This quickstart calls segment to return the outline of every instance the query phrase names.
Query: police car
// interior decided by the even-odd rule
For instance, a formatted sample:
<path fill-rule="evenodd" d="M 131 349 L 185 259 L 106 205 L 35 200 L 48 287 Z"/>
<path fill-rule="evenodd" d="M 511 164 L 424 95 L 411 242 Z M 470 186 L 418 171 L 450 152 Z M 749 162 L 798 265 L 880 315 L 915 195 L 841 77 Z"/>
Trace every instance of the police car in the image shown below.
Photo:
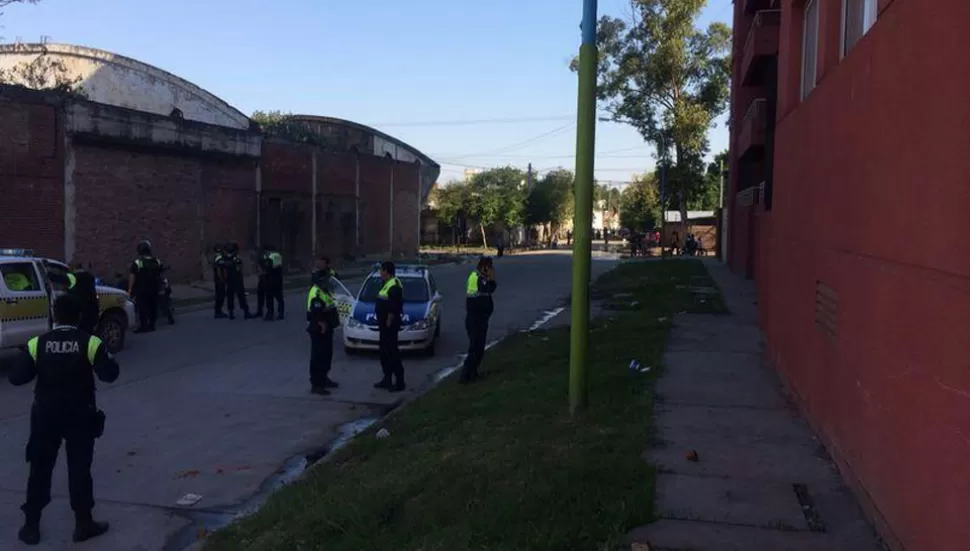
<path fill-rule="evenodd" d="M 51 281 L 51 275 L 65 276 L 71 269 L 65 264 L 54 260 L 34 257 L 32 251 L 21 249 L 0 249 L 0 350 L 14 349 L 25 346 L 30 338 L 41 335 L 50 329 L 52 323 L 51 300 L 67 292 L 66 286 Z M 111 352 L 116 352 L 123 348 L 127 332 L 136 322 L 135 308 L 125 291 L 97 285 L 101 313 L 97 332 Z M 64 281 L 64 277 L 56 277 L 54 281 Z"/>
<path fill-rule="evenodd" d="M 402 284 L 403 303 L 402 327 L 398 337 L 400 350 L 419 350 L 433 356 L 441 327 L 442 297 L 438 291 L 433 276 L 425 265 L 401 265 L 396 267 L 396 276 Z M 355 298 L 350 315 L 346 317 L 343 328 L 344 345 L 348 355 L 360 350 L 378 350 L 379 329 L 375 311 L 378 293 L 385 283 L 381 280 L 379 264 L 374 269 L 364 282 Z"/>

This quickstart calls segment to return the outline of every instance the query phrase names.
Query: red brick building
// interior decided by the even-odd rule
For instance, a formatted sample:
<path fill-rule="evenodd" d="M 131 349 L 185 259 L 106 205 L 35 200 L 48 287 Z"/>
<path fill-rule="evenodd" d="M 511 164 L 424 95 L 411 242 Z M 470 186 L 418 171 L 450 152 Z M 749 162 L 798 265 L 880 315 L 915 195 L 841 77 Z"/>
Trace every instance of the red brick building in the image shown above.
<path fill-rule="evenodd" d="M 892 549 L 954 551 L 970 549 L 967 497 L 970 493 L 970 364 L 966 344 L 970 339 L 970 258 L 961 242 L 970 227 L 970 156 L 965 155 L 970 145 L 970 2 L 960 0 L 735 0 L 728 256 L 731 268 L 755 279 L 759 290 L 759 309 L 770 357 Z"/>

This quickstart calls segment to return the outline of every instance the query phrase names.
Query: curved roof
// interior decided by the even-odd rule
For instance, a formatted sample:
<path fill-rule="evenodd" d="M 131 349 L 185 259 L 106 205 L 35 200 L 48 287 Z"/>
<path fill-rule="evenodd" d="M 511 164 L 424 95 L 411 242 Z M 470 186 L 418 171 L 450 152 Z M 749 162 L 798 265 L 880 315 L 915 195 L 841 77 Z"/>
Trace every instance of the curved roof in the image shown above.
<path fill-rule="evenodd" d="M 405 142 L 369 126 L 343 119 L 332 117 L 309 115 L 295 114 L 287 116 L 292 120 L 325 127 L 339 127 L 358 131 L 363 135 L 379 138 L 395 146 L 403 148 L 423 164 L 436 167 L 440 166 L 439 164 L 416 148 Z M 382 150 L 379 143 L 370 144 L 374 149 L 372 153 L 381 156 L 388 154 L 398 160 L 404 160 L 394 152 L 386 149 Z"/>
<path fill-rule="evenodd" d="M 241 129 L 249 129 L 250 118 L 217 96 L 171 73 L 128 57 L 89 47 L 63 44 L 18 44 L 0 45 L 0 69 L 8 70 L 18 65 L 32 62 L 42 56 L 58 61 L 67 72 L 66 77 L 80 79 L 80 88 L 91 101 L 168 116 L 175 109 L 179 109 L 185 119 Z"/>

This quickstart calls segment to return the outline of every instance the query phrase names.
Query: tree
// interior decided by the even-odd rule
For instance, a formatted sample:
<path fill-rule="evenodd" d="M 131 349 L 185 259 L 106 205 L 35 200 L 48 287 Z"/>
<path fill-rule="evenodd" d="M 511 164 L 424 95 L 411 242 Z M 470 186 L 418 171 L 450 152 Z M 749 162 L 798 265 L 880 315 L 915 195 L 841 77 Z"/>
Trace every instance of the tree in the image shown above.
<path fill-rule="evenodd" d="M 647 142 L 654 144 L 662 164 L 667 167 L 666 194 L 680 210 L 685 221 L 688 202 L 705 180 L 703 158 L 708 148 L 707 132 L 712 127 L 714 118 L 727 108 L 730 62 L 730 29 L 722 23 L 713 23 L 703 32 L 694 26 L 707 0 L 631 0 L 631 19 L 627 21 L 607 16 L 599 21 L 597 38 L 600 51 L 598 70 L 598 96 L 612 120 L 632 125 Z M 571 64 L 573 70 L 578 70 L 578 59 Z"/>
<path fill-rule="evenodd" d="M 620 196 L 620 208 L 619 213 L 621 226 L 632 231 L 646 231 L 654 229 L 660 220 L 660 204 L 658 194 L 658 181 L 656 175 L 652 173 L 638 177 L 628 186 L 622 192 Z"/>
<path fill-rule="evenodd" d="M 266 136 L 282 139 L 292 142 L 316 145 L 324 145 L 318 143 L 318 136 L 308 126 L 301 122 L 292 119 L 292 114 L 276 110 L 267 112 L 255 111 L 250 118 L 259 125 Z"/>
<path fill-rule="evenodd" d="M 80 76 L 72 76 L 68 68 L 61 60 L 51 58 L 42 53 L 32 60 L 19 63 L 8 70 L 0 69 L 0 84 L 14 85 L 36 90 L 45 90 L 84 97 L 84 92 L 79 88 L 83 80 Z"/>
<path fill-rule="evenodd" d="M 526 176 L 522 170 L 509 166 L 490 170 L 475 174 L 469 182 L 470 192 L 466 203 L 472 217 L 478 221 L 482 233 L 483 245 L 487 247 L 487 229 L 500 225 L 507 228 L 522 224 L 525 219 L 525 202 L 526 192 L 524 184 Z"/>
<path fill-rule="evenodd" d="M 547 173 L 544 177 L 537 181 L 527 199 L 525 221 L 530 225 L 551 226 L 552 231 L 556 231 L 571 218 L 574 210 L 574 176 L 572 172 L 564 169 L 559 169 Z"/>

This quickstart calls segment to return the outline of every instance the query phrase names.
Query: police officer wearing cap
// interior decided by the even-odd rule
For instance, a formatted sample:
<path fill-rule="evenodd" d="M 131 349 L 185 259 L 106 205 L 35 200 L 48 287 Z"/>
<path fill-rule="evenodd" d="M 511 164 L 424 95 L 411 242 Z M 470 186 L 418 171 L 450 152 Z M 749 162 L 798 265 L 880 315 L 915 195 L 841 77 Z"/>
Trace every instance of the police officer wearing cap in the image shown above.
<path fill-rule="evenodd" d="M 469 341 L 468 353 L 464 362 L 459 382 L 464 384 L 473 382 L 479 378 L 478 370 L 483 359 L 485 350 L 489 320 L 494 310 L 494 306 L 492 297 L 497 285 L 494 278 L 494 270 L 492 258 L 487 257 L 481 257 L 476 268 L 468 277 L 466 283 L 466 313 L 465 326 Z"/>
<path fill-rule="evenodd" d="M 310 376 L 311 392 L 318 395 L 330 395 L 329 389 L 339 387 L 338 383 L 328 378 L 332 363 L 334 332 L 340 323 L 339 312 L 331 291 L 329 273 L 324 270 L 316 270 L 312 277 L 312 283 L 307 296 L 307 318 L 308 324 L 307 331 L 310 335 L 311 343 Z"/>
<path fill-rule="evenodd" d="M 144 240 L 138 244 L 136 249 L 138 256 L 129 267 L 129 278 L 128 293 L 135 298 L 139 321 L 139 327 L 133 332 L 138 333 L 155 331 L 158 306 L 158 298 L 162 268 L 162 262 L 152 255 L 151 241 Z"/>
<path fill-rule="evenodd" d="M 97 407 L 95 395 L 95 378 L 111 383 L 119 377 L 119 367 L 100 339 L 77 328 L 82 313 L 74 297 L 65 295 L 56 299 L 53 307 L 55 323 L 52 331 L 29 340 L 26 352 L 17 357 L 8 378 L 13 385 L 20 386 L 36 380 L 33 404 L 30 417 L 30 434 L 26 450 L 26 459 L 30 466 L 26 500 L 21 508 L 25 516 L 25 523 L 18 533 L 19 539 L 30 546 L 40 543 L 40 523 L 42 512 L 51 500 L 51 479 L 62 441 L 66 450 L 70 501 L 75 517 L 74 542 L 82 542 L 104 534 L 109 528 L 108 524 L 94 521 L 92 513 L 94 506 L 91 470 L 95 441 L 104 431 L 104 414 Z"/>

